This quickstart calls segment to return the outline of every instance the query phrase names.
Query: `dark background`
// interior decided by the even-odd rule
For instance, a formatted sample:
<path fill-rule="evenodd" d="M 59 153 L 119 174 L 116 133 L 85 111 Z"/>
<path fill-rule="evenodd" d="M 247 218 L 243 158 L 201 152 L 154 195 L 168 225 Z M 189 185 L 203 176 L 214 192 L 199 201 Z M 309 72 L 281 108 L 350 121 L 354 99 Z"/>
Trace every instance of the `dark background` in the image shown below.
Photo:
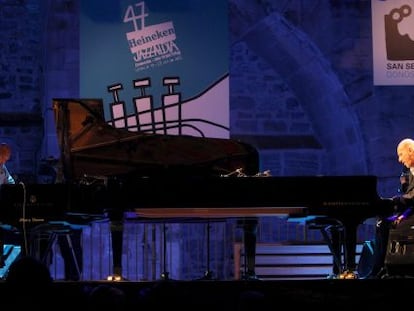
<path fill-rule="evenodd" d="M 229 0 L 230 53 L 231 137 L 253 144 L 260 152 L 261 170 L 270 170 L 274 176 L 301 175 L 376 175 L 378 179 L 378 192 L 382 197 L 395 194 L 400 169 L 395 150 L 398 140 L 414 135 L 412 100 L 414 94 L 412 86 L 373 86 L 371 22 L 371 0 L 316 1 L 294 0 L 243 1 Z M 79 29 L 78 18 L 79 0 L 38 1 L 34 0 L 17 1 L 1 0 L 0 5 L 0 126 L 0 140 L 11 144 L 14 152 L 9 167 L 19 180 L 41 182 L 42 169 L 40 159 L 59 156 L 55 133 L 55 125 L 51 108 L 52 98 L 78 98 L 79 47 L 78 43 Z"/>

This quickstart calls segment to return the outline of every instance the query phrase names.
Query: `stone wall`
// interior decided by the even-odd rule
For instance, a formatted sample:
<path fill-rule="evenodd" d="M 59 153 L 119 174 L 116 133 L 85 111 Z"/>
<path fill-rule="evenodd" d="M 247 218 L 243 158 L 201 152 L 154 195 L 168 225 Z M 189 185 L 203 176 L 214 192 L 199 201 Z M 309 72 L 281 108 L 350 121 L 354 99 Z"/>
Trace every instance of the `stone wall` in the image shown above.
<path fill-rule="evenodd" d="M 274 176 L 341 174 L 370 174 L 378 176 L 378 193 L 383 196 L 393 195 L 397 187 L 399 170 L 394 148 L 399 139 L 414 133 L 411 110 L 414 90 L 411 86 L 373 86 L 370 11 L 370 1 L 351 0 L 339 1 L 314 0 L 268 1 L 229 0 L 230 46 L 231 135 L 252 144 L 259 150 L 261 170 L 270 170 Z M 26 182 L 37 181 L 41 159 L 56 155 L 58 150 L 51 104 L 53 98 L 77 97 L 79 92 L 78 78 L 79 74 L 79 0 L 2 0 L 0 4 L 0 44 L 2 53 L 0 57 L 0 140 L 10 143 L 14 152 L 9 167 L 19 180 Z M 270 225 L 263 220 L 259 232 L 259 240 L 275 240 L 275 233 L 286 225 L 274 222 Z M 294 230 L 285 240 L 290 240 L 298 234 Z M 371 114 L 373 106 L 382 113 Z M 191 248 L 195 253 L 203 247 Z"/>

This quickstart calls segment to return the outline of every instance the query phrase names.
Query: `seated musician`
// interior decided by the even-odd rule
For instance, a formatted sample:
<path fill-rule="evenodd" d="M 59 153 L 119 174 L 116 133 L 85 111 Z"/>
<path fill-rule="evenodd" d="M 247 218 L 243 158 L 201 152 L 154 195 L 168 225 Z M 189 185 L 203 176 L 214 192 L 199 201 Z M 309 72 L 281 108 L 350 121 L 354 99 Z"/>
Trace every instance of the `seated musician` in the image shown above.
<path fill-rule="evenodd" d="M 385 272 L 384 265 L 388 242 L 389 232 L 390 229 L 396 226 L 412 214 L 412 209 L 414 205 L 414 178 L 413 174 L 414 170 L 414 139 L 404 138 L 406 139 L 401 140 L 397 146 L 397 151 L 398 161 L 404 166 L 400 178 L 400 183 L 399 194 L 393 197 L 392 199 L 394 207 L 392 215 L 379 215 L 376 226 L 374 262 L 370 277 L 382 277 Z"/>
<path fill-rule="evenodd" d="M 9 145 L 5 143 L 1 143 L 0 146 L 0 185 L 5 184 L 14 184 L 15 182 L 14 178 L 12 176 L 9 172 L 6 166 L 6 162 L 10 159 L 11 155 L 11 149 Z"/>
<path fill-rule="evenodd" d="M 10 159 L 12 151 L 11 152 L 11 148 L 8 144 L 4 143 L 0 143 L 0 186 L 3 184 L 15 184 L 15 180 L 9 172 L 6 166 L 6 162 Z M 7 225 L 3 225 L 1 226 L 0 227 L 0 267 L 4 266 L 4 262 L 3 253 L 5 233 L 8 230 Z"/>

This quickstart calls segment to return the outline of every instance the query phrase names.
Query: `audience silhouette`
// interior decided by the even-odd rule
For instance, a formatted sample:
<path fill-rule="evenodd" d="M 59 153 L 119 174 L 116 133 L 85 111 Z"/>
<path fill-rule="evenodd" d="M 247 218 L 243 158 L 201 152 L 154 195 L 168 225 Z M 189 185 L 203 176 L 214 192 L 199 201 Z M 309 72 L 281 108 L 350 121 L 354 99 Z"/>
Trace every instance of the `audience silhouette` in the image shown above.
<path fill-rule="evenodd" d="M 90 310 L 104 310 L 108 309 L 117 310 L 121 310 L 127 306 L 127 296 L 124 290 L 121 288 L 111 284 L 100 284 L 90 290 L 87 298 L 87 302 Z"/>
<path fill-rule="evenodd" d="M 14 261 L 10 266 L 5 279 L 9 293 L 8 301 L 15 307 L 18 306 L 24 307 L 29 305 L 32 309 L 35 306 L 44 308 L 48 306 L 53 295 L 53 281 L 48 267 L 35 257 L 27 256 L 21 256 Z"/>

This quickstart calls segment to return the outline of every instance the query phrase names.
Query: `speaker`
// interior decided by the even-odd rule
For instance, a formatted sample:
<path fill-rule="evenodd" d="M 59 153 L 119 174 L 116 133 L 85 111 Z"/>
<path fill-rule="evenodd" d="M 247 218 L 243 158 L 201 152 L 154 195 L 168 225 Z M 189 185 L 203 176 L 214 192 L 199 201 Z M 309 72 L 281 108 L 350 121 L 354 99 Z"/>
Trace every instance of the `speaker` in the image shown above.
<path fill-rule="evenodd" d="M 414 276 L 414 218 L 412 215 L 394 228 L 390 229 L 387 250 L 385 258 L 385 267 L 389 276 Z"/>

